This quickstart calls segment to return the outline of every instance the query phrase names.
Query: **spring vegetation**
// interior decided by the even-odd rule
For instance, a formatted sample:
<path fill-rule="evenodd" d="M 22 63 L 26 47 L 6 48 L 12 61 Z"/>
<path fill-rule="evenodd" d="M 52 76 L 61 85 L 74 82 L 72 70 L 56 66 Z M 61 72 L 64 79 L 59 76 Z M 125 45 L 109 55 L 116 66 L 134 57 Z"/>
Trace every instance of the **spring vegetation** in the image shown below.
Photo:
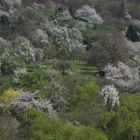
<path fill-rule="evenodd" d="M 140 140 L 140 0 L 0 0 L 0 140 Z"/>

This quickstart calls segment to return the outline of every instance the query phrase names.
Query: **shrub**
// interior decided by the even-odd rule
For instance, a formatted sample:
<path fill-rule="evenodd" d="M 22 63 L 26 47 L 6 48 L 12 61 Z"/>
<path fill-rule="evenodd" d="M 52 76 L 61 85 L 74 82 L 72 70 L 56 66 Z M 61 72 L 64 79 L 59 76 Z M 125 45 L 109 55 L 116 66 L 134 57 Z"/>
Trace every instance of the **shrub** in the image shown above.
<path fill-rule="evenodd" d="M 136 42 L 140 41 L 140 34 L 139 36 L 140 30 L 140 22 L 138 20 L 134 20 L 133 23 L 130 24 L 127 30 L 126 35 L 127 38 L 134 42 Z"/>
<path fill-rule="evenodd" d="M 8 24 L 9 22 L 9 14 L 8 13 L 1 10 L 0 11 L 0 24 Z"/>
<path fill-rule="evenodd" d="M 85 102 L 86 100 L 87 103 L 92 100 L 92 101 L 96 101 L 96 97 L 97 99 L 99 92 L 99 88 L 100 90 L 99 86 L 92 83 L 90 83 L 84 86 L 77 86 L 75 91 L 73 95 L 72 96 L 72 101 L 74 105 L 78 104 L 80 102 Z"/>
<path fill-rule="evenodd" d="M 16 69 L 17 65 L 15 60 L 11 61 L 12 60 L 6 60 L 3 58 L 1 59 L 0 70 L 1 74 L 5 75 L 9 75 L 13 74 L 15 69 Z M 11 59 L 12 59 L 12 58 L 11 57 Z"/>
<path fill-rule="evenodd" d="M 0 102 L 5 103 L 9 103 L 13 100 L 20 96 L 20 93 L 12 89 L 7 89 L 9 90 L 5 90 L 3 94 L 0 98 Z"/>
<path fill-rule="evenodd" d="M 33 92 L 40 89 L 44 89 L 46 87 L 46 83 L 42 72 L 40 71 L 38 72 L 37 70 L 36 72 L 32 72 L 24 74 L 19 77 L 19 82 L 17 86 L 23 88 L 27 89 L 28 90 L 33 91 Z"/>

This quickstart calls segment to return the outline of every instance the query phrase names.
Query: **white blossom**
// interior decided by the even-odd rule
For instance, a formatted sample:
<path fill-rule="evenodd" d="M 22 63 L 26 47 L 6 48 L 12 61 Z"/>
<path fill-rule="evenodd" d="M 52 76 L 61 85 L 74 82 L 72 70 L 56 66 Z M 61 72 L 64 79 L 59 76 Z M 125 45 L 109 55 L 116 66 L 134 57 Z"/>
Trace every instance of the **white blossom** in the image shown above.
<path fill-rule="evenodd" d="M 140 29 L 140 20 L 133 20 L 134 27 L 135 25 L 136 27 L 136 28 Z"/>
<path fill-rule="evenodd" d="M 35 61 L 35 52 L 33 47 L 28 39 L 24 37 L 20 36 L 18 36 L 14 41 L 13 49 L 12 51 L 14 52 L 12 52 L 14 56 L 16 56 L 18 58 L 22 59 L 26 62 L 28 63 L 29 62 Z"/>
<path fill-rule="evenodd" d="M 30 107 L 34 107 L 40 110 L 46 114 L 49 118 L 53 118 L 57 119 L 58 117 L 56 110 L 54 110 L 53 105 L 50 101 L 51 100 L 46 100 L 40 99 L 42 100 L 37 100 L 38 98 L 37 99 L 38 95 L 38 91 L 37 91 L 34 93 L 25 92 L 21 90 L 19 91 L 21 95 L 22 96 L 20 96 L 16 99 L 10 103 L 10 106 L 12 110 L 13 111 L 15 116 L 18 117 L 22 116 L 23 113 L 27 111 Z"/>
<path fill-rule="evenodd" d="M 134 66 L 138 66 L 140 69 L 140 42 L 133 42 L 129 40 L 126 38 L 125 41 L 130 53 L 132 57 L 131 61 L 129 62 L 131 66 L 132 64 L 133 68 Z"/>
<path fill-rule="evenodd" d="M 108 106 L 110 108 L 111 106 L 111 109 L 115 107 L 115 106 L 119 106 L 120 104 L 119 98 L 119 94 L 118 90 L 113 86 L 115 85 L 108 85 L 106 86 L 102 89 L 100 93 L 101 95 L 102 97 L 103 95 L 104 101 L 105 106 Z"/>
<path fill-rule="evenodd" d="M 64 46 L 70 47 L 69 46 L 70 44 L 68 43 L 70 43 L 68 35 L 68 31 L 66 27 L 58 27 L 60 28 L 54 27 L 53 30 L 52 29 L 50 33 L 49 40 L 50 44 L 55 45 L 55 46 L 60 48 Z"/>
<path fill-rule="evenodd" d="M 27 69 L 25 68 L 16 68 L 14 71 L 15 77 L 13 79 L 14 82 L 17 83 L 19 82 L 19 76 L 23 74 L 26 74 L 27 73 Z"/>
<path fill-rule="evenodd" d="M 69 40 L 69 44 L 71 49 L 78 48 L 82 48 L 83 47 L 82 40 L 83 42 L 83 37 L 81 32 L 77 29 L 75 28 L 70 29 L 68 30 Z"/>
<path fill-rule="evenodd" d="M 139 86 L 140 88 L 140 79 L 139 72 L 138 68 L 131 68 L 127 65 L 121 62 L 119 62 L 116 66 L 112 65 L 110 65 L 110 64 L 105 67 L 105 74 L 106 72 L 105 79 L 106 81 L 112 83 L 118 87 L 122 90 L 125 91 L 134 92 L 138 92 L 140 90 Z"/>
<path fill-rule="evenodd" d="M 44 30 L 40 29 L 36 29 L 36 31 L 34 31 L 31 35 L 32 40 L 35 44 L 36 42 L 36 45 L 42 48 L 48 46 L 49 42 L 48 41 L 48 36 L 46 32 Z"/>
<path fill-rule="evenodd" d="M 102 24 L 103 22 L 102 18 L 99 16 L 99 13 L 98 15 L 95 9 L 90 7 L 91 6 L 85 5 L 87 6 L 82 6 L 81 8 L 77 10 L 74 16 L 75 16 L 75 17 L 88 22 L 94 24 Z"/>

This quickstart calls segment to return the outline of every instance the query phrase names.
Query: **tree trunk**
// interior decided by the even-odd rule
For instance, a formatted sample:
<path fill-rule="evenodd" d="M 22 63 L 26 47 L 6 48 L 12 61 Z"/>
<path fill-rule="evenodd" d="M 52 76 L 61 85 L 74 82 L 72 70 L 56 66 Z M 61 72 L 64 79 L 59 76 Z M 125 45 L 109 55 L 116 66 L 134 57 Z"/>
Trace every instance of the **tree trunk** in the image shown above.
<path fill-rule="evenodd" d="M 127 0 L 122 0 L 122 7 L 123 13 L 128 13 L 128 11 Z"/>
<path fill-rule="evenodd" d="M 125 20 L 130 21 L 132 20 L 132 18 L 129 14 L 128 9 L 128 2 L 129 1 L 125 0 L 120 1 L 123 2 L 121 4 L 123 17 Z"/>

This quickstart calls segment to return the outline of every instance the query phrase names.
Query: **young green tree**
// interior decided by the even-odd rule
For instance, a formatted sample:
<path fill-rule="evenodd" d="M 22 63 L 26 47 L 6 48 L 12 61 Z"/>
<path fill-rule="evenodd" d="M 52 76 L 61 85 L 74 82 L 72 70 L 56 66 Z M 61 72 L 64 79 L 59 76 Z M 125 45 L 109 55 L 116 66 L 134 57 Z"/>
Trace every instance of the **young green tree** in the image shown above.
<path fill-rule="evenodd" d="M 70 101 L 70 111 L 69 115 L 72 120 L 75 120 L 84 124 L 92 124 L 96 123 L 96 119 L 98 115 L 98 110 L 97 105 L 99 98 L 100 87 L 97 85 L 93 83 L 89 83 L 83 86 L 77 86 L 74 92 L 71 96 Z"/>

